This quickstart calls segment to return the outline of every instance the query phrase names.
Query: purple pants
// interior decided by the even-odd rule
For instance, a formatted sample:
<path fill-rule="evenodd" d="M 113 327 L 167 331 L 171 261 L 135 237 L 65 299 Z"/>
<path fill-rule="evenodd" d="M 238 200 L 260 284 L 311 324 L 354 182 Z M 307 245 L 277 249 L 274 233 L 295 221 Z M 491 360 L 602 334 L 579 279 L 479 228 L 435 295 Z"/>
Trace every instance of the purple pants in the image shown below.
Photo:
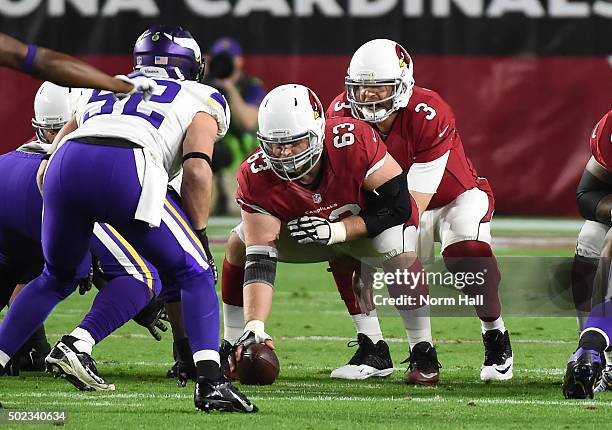
<path fill-rule="evenodd" d="M 133 219 L 141 190 L 134 158 L 134 149 L 85 144 L 70 140 L 58 150 L 47 169 L 43 191 L 44 210 L 42 228 L 42 241 L 45 266 L 42 274 L 31 282 L 14 302 L 0 328 L 0 350 L 9 356 L 13 355 L 21 345 L 43 322 L 56 304 L 73 292 L 79 279 L 83 277 L 95 222 L 111 224 L 136 250 L 171 281 L 180 287 L 185 327 L 193 352 L 204 350 L 217 350 L 219 342 L 219 310 L 212 272 L 207 264 L 204 251 L 180 206 L 170 199 L 166 199 L 161 227 L 154 228 Z M 24 315 L 28 315 L 27 322 L 21 321 Z"/>

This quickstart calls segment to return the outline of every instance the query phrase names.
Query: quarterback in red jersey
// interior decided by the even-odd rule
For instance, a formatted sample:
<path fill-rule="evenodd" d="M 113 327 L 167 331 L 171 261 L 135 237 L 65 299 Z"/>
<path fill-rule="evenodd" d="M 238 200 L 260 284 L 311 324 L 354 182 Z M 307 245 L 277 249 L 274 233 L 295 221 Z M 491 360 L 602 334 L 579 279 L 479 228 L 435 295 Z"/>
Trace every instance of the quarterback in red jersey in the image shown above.
<path fill-rule="evenodd" d="M 433 258 L 434 240 L 440 240 L 445 263 L 450 272 L 485 273 L 485 286 L 466 286 L 462 291 L 468 296 L 482 299 L 475 308 L 481 321 L 485 358 L 480 375 L 481 380 L 506 380 L 513 377 L 513 359 L 509 336 L 501 316 L 501 306 L 498 294 L 500 275 L 491 247 L 490 223 L 494 205 L 493 194 L 486 179 L 478 177 L 472 164 L 465 154 L 452 109 L 436 92 L 414 85 L 412 59 L 401 45 L 391 40 L 377 39 L 363 44 L 352 57 L 345 80 L 345 92 L 336 97 L 327 110 L 328 118 L 349 115 L 372 124 L 386 144 L 389 152 L 408 173 L 410 193 L 416 201 L 420 212 L 419 245 L 419 257 L 426 262 Z M 340 292 L 349 288 L 348 277 L 335 274 Z"/>
<path fill-rule="evenodd" d="M 324 119 L 322 107 L 314 92 L 300 85 L 290 84 L 275 88 L 263 99 L 259 112 L 259 139 L 261 148 L 243 162 L 237 175 L 238 183 L 237 200 L 242 210 L 242 222 L 229 237 L 223 269 L 224 341 L 221 349 L 222 362 L 235 342 L 235 359 L 240 360 L 242 346 L 251 342 L 264 342 L 273 347 L 271 337 L 265 333 L 264 323 L 270 312 L 277 261 L 298 263 L 321 262 L 347 257 L 376 266 L 382 266 L 386 273 L 402 270 L 409 272 L 422 270 L 416 257 L 418 209 L 408 190 L 406 174 L 387 151 L 380 138 L 369 125 L 351 118 Z M 407 377 L 412 383 L 427 384 L 438 383 L 439 365 L 431 336 L 428 307 L 422 305 L 423 299 L 411 303 L 397 307 L 408 334 L 411 348 L 424 351 L 422 355 L 410 368 Z M 394 371 L 387 344 L 381 338 L 377 341 L 362 335 L 360 345 L 368 343 L 351 365 L 360 370 L 363 379 L 372 376 L 386 376 Z M 400 282 L 387 282 L 390 296 L 428 296 L 427 285 L 422 282 L 409 286 Z"/>

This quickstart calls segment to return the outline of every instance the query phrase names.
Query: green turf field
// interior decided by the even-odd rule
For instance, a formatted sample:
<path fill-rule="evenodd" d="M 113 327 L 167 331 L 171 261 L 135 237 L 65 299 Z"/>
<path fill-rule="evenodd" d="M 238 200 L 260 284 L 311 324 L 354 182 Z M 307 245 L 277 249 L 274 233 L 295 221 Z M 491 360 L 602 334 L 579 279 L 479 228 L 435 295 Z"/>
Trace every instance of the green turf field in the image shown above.
<path fill-rule="evenodd" d="M 478 376 L 483 354 L 478 321 L 475 317 L 451 318 L 434 318 L 432 322 L 439 358 L 442 363 L 441 382 L 437 387 L 409 387 L 402 383 L 401 361 L 408 355 L 404 331 L 399 317 L 380 317 L 383 331 L 389 342 L 397 371 L 386 379 L 355 382 L 333 381 L 327 377 L 333 368 L 348 361 L 354 350 L 344 346 L 355 333 L 324 264 L 307 266 L 280 265 L 273 313 L 266 330 L 274 336 L 281 365 L 281 376 L 274 385 L 266 387 L 241 387 L 261 409 L 257 415 L 245 415 L 213 413 L 208 415 L 194 412 L 191 386 L 178 388 L 164 376 L 171 363 L 171 339 L 167 334 L 162 342 L 156 342 L 139 326 L 129 323 L 93 350 L 101 373 L 116 383 L 117 391 L 111 393 L 79 392 L 66 382 L 44 374 L 23 374 L 19 378 L 0 378 L 0 400 L 6 409 L 58 411 L 68 411 L 66 426 L 73 428 L 248 428 L 374 428 L 565 428 L 600 426 L 612 417 L 612 392 L 599 395 L 595 401 L 565 401 L 560 393 L 565 361 L 576 345 L 576 324 L 573 318 L 531 318 L 511 317 L 505 319 L 512 336 L 515 361 L 514 379 L 506 383 L 481 383 Z M 94 297 L 91 293 L 84 297 L 74 295 L 59 306 L 47 322 L 47 332 L 52 343 L 77 324 Z M 499 255 L 573 255 L 572 247 L 505 248 L 497 250 Z M 215 246 L 217 261 L 222 262 L 222 246 Z M 217 227 L 217 234 L 224 235 L 228 228 Z"/>

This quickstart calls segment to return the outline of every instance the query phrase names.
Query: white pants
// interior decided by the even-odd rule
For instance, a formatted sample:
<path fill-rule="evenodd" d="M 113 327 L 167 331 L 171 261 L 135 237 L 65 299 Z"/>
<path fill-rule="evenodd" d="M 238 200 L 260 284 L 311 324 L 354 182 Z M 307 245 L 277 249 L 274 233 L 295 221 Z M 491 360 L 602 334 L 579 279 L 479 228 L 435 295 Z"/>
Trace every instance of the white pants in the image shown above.
<path fill-rule="evenodd" d="M 599 258 L 601 254 L 601 250 L 603 246 L 604 240 L 607 233 L 610 228 L 608 225 L 601 223 L 587 220 L 583 225 L 578 236 L 576 248 L 576 254 L 582 257 L 591 258 Z"/>
<path fill-rule="evenodd" d="M 423 263 L 433 262 L 434 256 L 434 242 L 439 241 L 442 246 L 442 252 L 447 247 L 455 243 L 468 240 L 476 240 L 491 244 L 490 220 L 484 220 L 491 208 L 491 203 L 487 194 L 478 188 L 474 188 L 464 192 L 455 199 L 443 207 L 427 210 L 422 215 L 418 231 L 419 238 L 418 255 Z"/>

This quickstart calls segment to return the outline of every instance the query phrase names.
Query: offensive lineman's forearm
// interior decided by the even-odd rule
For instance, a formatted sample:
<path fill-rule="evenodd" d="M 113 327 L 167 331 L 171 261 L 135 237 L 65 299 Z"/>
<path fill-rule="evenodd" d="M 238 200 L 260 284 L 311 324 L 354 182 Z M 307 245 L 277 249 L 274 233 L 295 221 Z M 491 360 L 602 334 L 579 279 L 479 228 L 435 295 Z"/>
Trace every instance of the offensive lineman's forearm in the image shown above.
<path fill-rule="evenodd" d="M 243 288 L 244 318 L 245 323 L 254 320 L 265 321 L 268 319 L 271 309 L 272 304 L 273 288 L 267 284 L 259 282 L 254 282 Z"/>
<path fill-rule="evenodd" d="M 192 226 L 196 230 L 200 230 L 207 227 L 211 198 L 212 200 L 212 170 L 206 161 L 201 159 L 188 159 L 183 166 L 184 170 L 181 188 L 181 193 L 183 208 Z"/>
<path fill-rule="evenodd" d="M 349 241 L 365 237 L 367 237 L 367 230 L 366 225 L 362 217 L 358 215 L 352 215 L 340 221 L 345 225 L 346 231 L 346 241 Z"/>

